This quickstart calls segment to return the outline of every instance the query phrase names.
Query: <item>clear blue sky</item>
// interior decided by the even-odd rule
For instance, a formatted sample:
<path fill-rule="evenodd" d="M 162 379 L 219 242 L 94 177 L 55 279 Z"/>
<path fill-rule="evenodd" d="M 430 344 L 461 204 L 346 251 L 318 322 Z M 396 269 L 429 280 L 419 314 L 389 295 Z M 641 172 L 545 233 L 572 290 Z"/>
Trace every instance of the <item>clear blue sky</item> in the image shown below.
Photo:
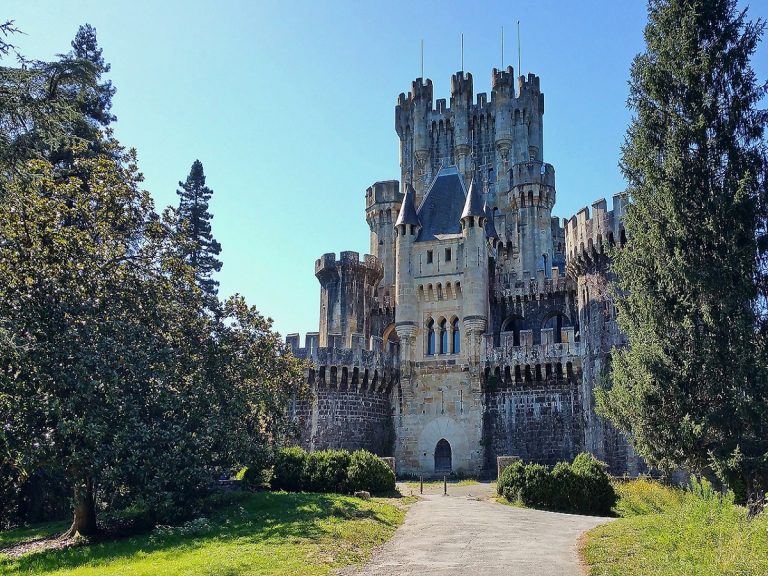
<path fill-rule="evenodd" d="M 368 249 L 368 230 L 364 217 L 364 191 L 373 181 L 398 178 L 398 141 L 394 129 L 394 106 L 398 94 L 409 90 L 411 81 L 420 75 L 420 40 L 425 43 L 425 75 L 434 81 L 435 98 L 449 98 L 450 75 L 460 69 L 460 34 L 465 33 L 464 69 L 473 73 L 476 92 L 490 92 L 491 69 L 501 65 L 500 28 L 505 28 L 505 63 L 517 67 L 516 22 L 521 20 L 523 72 L 539 74 L 545 98 L 545 160 L 554 164 L 557 176 L 557 216 L 570 216 L 581 207 L 625 188 L 617 164 L 629 114 L 625 105 L 630 61 L 643 47 L 642 30 L 646 20 L 645 3 L 639 0 L 444 2 L 350 0 L 346 2 L 313 1 L 4 0 L 0 17 L 14 19 L 27 36 L 15 39 L 27 56 L 46 60 L 66 51 L 80 23 L 94 24 L 117 91 L 113 104 L 119 141 L 137 149 L 146 187 L 159 207 L 177 202 L 175 191 L 197 157 L 203 162 L 209 186 L 213 189 L 214 234 L 222 244 L 221 294 L 241 293 L 274 321 L 281 334 L 318 329 L 319 286 L 313 274 L 314 260 L 326 252 Z M 768 77 L 768 46 L 764 40 L 753 62 L 761 80 Z M 751 16 L 768 17 L 768 0 L 752 1 Z"/>

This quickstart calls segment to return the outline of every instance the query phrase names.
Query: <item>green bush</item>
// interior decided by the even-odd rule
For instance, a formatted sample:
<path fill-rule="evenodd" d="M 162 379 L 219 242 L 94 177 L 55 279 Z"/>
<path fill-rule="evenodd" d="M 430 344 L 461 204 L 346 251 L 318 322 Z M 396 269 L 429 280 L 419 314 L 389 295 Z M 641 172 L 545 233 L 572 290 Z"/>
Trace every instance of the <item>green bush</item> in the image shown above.
<path fill-rule="evenodd" d="M 309 452 L 306 457 L 302 478 L 303 489 L 316 492 L 328 492 L 343 493 L 348 490 L 348 470 L 351 460 L 351 454 L 345 450 L 328 450 L 322 451 Z"/>
<path fill-rule="evenodd" d="M 235 477 L 235 479 L 240 480 L 244 489 L 254 491 L 269 488 L 272 475 L 272 468 L 262 469 L 256 466 L 249 466 L 240 470 Z"/>
<path fill-rule="evenodd" d="M 365 490 L 374 493 L 385 493 L 395 490 L 395 475 L 391 468 L 383 461 L 378 457 L 370 452 L 363 450 L 359 450 L 351 453 L 350 464 L 348 470 L 348 489 L 352 492 L 361 490 Z"/>
<path fill-rule="evenodd" d="M 521 460 L 516 460 L 503 469 L 501 476 L 497 482 L 497 493 L 511 501 L 516 501 L 519 497 L 519 493 L 524 483 L 525 475 L 525 466 Z"/>
<path fill-rule="evenodd" d="M 154 527 L 156 523 L 156 514 L 142 501 L 138 501 L 125 508 L 116 510 L 110 510 L 103 512 L 99 515 L 99 526 L 102 531 L 108 535 L 115 536 L 125 536 L 144 533 L 151 531 Z"/>
<path fill-rule="evenodd" d="M 536 463 L 525 465 L 525 470 L 524 483 L 520 490 L 520 499 L 526 506 L 550 508 L 553 507 L 555 490 L 552 475 L 548 467 Z"/>
<path fill-rule="evenodd" d="M 497 491 L 510 501 L 519 500 L 529 506 L 587 514 L 608 515 L 616 503 L 617 497 L 606 470 L 606 465 L 596 459 L 590 453 L 580 453 L 571 464 L 560 462 L 551 469 L 540 464 L 524 464 L 518 461 L 506 468 L 498 482 Z"/>
<path fill-rule="evenodd" d="M 571 498 L 571 509 L 586 514 L 606 515 L 611 513 L 611 509 L 615 506 L 618 498 L 606 471 L 607 465 L 595 458 L 592 454 L 584 452 L 576 456 L 571 466 L 574 475 L 577 480 L 577 485 Z"/>
<path fill-rule="evenodd" d="M 280 489 L 288 491 L 299 491 L 304 489 L 303 484 L 303 477 L 306 459 L 307 459 L 307 452 L 299 447 L 281 448 L 275 455 L 275 459 L 273 475 L 271 485 L 273 489 Z"/>

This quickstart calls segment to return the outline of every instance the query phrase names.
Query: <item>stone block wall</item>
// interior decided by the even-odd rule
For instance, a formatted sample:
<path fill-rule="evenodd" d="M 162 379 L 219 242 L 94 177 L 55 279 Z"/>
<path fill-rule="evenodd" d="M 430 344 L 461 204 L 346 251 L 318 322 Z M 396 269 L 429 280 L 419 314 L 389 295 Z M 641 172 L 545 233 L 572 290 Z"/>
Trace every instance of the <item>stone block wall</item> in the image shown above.
<path fill-rule="evenodd" d="M 518 456 L 526 462 L 535 462 L 552 465 L 559 461 L 570 460 L 583 449 L 583 430 L 580 386 L 572 379 L 549 379 L 531 383 L 509 383 L 498 386 L 486 386 L 484 397 L 483 442 L 486 450 L 485 457 L 485 470 L 495 472 L 498 456 Z"/>
<path fill-rule="evenodd" d="M 316 384 L 312 391 L 311 397 L 304 401 L 296 402 L 295 415 L 300 431 L 300 444 L 307 450 L 342 449 L 352 450 L 366 449 L 380 456 L 391 456 L 394 437 L 391 404 L 389 394 L 384 390 L 332 388 Z"/>

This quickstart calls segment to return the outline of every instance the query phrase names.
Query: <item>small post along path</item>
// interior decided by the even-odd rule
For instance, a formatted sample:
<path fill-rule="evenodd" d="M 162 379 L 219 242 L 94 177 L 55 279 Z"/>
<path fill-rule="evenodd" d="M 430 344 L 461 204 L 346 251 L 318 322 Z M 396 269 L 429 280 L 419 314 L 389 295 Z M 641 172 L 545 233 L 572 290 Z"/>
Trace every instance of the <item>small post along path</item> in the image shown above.
<path fill-rule="evenodd" d="M 392 539 L 375 552 L 368 564 L 348 574 L 359 576 L 568 576 L 579 576 L 583 574 L 577 555 L 577 540 L 582 533 L 611 519 L 518 508 L 493 502 L 495 485 L 486 483 L 462 486 L 448 485 L 448 496 L 443 496 L 443 482 L 437 486 L 425 487 L 421 500 L 412 505 L 403 524 Z M 403 485 L 400 492 L 407 494 L 412 490 Z"/>

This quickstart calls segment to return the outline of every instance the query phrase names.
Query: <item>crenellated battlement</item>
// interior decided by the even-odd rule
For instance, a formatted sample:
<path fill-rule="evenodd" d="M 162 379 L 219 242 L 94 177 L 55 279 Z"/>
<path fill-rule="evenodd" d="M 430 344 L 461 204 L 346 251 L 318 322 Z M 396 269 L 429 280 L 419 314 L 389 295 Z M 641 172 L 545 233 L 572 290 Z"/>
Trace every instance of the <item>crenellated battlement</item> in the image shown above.
<path fill-rule="evenodd" d="M 518 79 L 518 93 L 522 96 L 526 94 L 537 95 L 541 93 L 540 86 L 540 77 L 530 72 L 527 77 L 521 75 Z"/>
<path fill-rule="evenodd" d="M 503 273 L 496 276 L 492 294 L 496 300 L 510 299 L 521 302 L 537 300 L 544 300 L 550 298 L 554 295 L 570 292 L 574 290 L 573 282 L 567 276 L 561 275 L 558 267 L 554 266 L 551 270 L 551 277 L 546 277 L 544 269 L 538 270 L 535 277 L 528 275 L 528 277 L 519 277 L 514 273 Z"/>
<path fill-rule="evenodd" d="M 514 71 L 512 67 L 508 66 L 505 70 L 499 70 L 495 68 L 492 71 L 492 94 L 494 95 L 503 93 L 504 94 L 511 98 L 515 98 L 515 84 Z"/>
<path fill-rule="evenodd" d="M 451 106 L 464 105 L 471 106 L 474 92 L 473 89 L 473 78 L 471 73 L 466 73 L 461 71 L 452 75 L 451 80 Z"/>
<path fill-rule="evenodd" d="M 371 186 L 366 189 L 365 197 L 366 201 L 366 210 L 378 204 L 392 203 L 399 204 L 401 203 L 404 195 L 400 191 L 400 184 L 398 180 L 388 180 L 386 181 L 380 181 L 376 182 Z"/>
<path fill-rule="evenodd" d="M 621 245 L 626 242 L 623 220 L 628 202 L 626 194 L 620 193 L 613 196 L 612 201 L 612 209 L 608 210 L 606 199 L 601 199 L 593 203 L 591 214 L 589 207 L 584 207 L 566 223 L 565 234 L 567 264 L 570 272 L 576 273 L 583 267 L 595 262 L 604 254 L 608 246 Z"/>
<path fill-rule="evenodd" d="M 329 335 L 329 346 L 319 347 L 319 333 L 306 333 L 304 347 L 300 347 L 300 333 L 286 335 L 286 344 L 295 357 L 308 360 L 313 364 L 308 375 L 309 384 L 324 385 L 331 387 L 349 388 L 382 391 L 387 391 L 392 384 L 396 382 L 399 374 L 397 348 L 391 348 L 379 337 L 373 336 L 366 340 L 363 334 L 352 334 L 352 347 L 343 347 L 341 335 Z"/>
<path fill-rule="evenodd" d="M 560 342 L 556 342 L 552 328 L 541 330 L 541 344 L 533 344 L 533 335 L 531 330 L 521 330 L 518 335 L 510 332 L 501 332 L 500 346 L 494 346 L 494 335 L 487 335 L 484 342 L 483 353 L 486 378 L 492 374 L 495 376 L 497 383 L 530 382 L 548 379 L 572 378 L 575 373 L 581 371 L 582 344 L 574 340 L 574 328 L 562 328 Z M 520 343 L 515 346 L 515 341 Z"/>
<path fill-rule="evenodd" d="M 340 270 L 349 271 L 357 271 L 370 277 L 369 281 L 374 284 L 380 280 L 383 275 L 383 266 L 379 260 L 374 256 L 367 254 L 364 255 L 363 261 L 361 261 L 359 253 L 355 251 L 342 251 L 336 260 L 336 253 L 327 253 L 322 255 L 315 263 L 315 275 L 319 278 L 322 276 L 330 274 L 337 275 Z"/>
<path fill-rule="evenodd" d="M 534 161 L 518 163 L 510 167 L 510 183 L 512 188 L 535 184 L 555 188 L 555 172 L 554 168 L 551 164 Z"/>

